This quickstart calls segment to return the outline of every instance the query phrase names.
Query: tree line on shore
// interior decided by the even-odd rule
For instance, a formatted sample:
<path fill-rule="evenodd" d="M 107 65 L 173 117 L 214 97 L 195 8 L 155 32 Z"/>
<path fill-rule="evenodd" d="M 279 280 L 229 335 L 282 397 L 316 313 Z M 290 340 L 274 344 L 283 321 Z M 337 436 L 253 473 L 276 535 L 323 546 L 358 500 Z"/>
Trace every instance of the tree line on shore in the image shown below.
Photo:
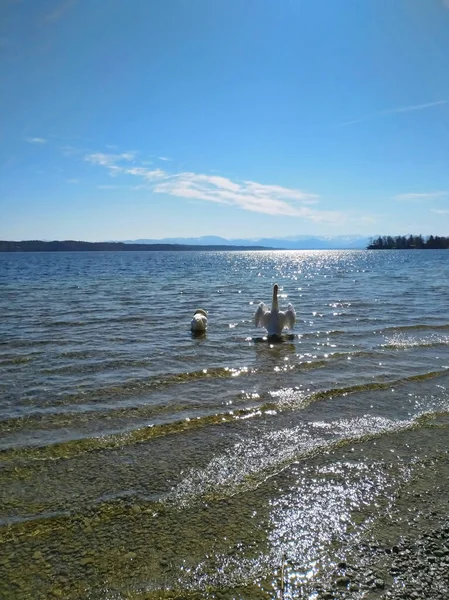
<path fill-rule="evenodd" d="M 239 250 L 266 250 L 270 248 L 259 246 L 204 245 L 162 244 L 147 244 L 115 242 L 90 242 L 69 240 L 59 241 L 45 241 L 37 240 L 15 241 L 8 241 L 0 240 L 0 252 L 45 252 L 78 251 L 185 251 L 230 250 L 234 251 Z"/>
<path fill-rule="evenodd" d="M 445 249 L 449 248 L 449 237 L 434 236 L 432 235 L 423 237 L 420 233 L 420 235 L 396 236 L 380 236 L 376 238 L 372 238 L 366 249 Z"/>

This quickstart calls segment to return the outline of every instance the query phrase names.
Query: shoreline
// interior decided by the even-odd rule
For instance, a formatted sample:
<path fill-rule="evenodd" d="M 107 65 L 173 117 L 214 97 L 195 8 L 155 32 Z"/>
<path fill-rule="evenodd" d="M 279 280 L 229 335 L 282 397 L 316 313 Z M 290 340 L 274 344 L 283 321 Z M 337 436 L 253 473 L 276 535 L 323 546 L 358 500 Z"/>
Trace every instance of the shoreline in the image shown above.
<path fill-rule="evenodd" d="M 375 523 L 363 542 L 336 565 L 329 578 L 328 585 L 313 591 L 312 596 L 318 600 L 424 600 L 447 600 L 449 596 L 449 450 L 442 450 L 447 434 L 447 422 L 428 426 L 433 433 L 439 453 L 429 457 L 421 465 L 421 472 L 415 474 L 398 492 L 391 512 Z M 415 430 L 412 434 L 420 435 L 421 431 Z"/>
<path fill-rule="evenodd" d="M 43 241 L 37 240 L 15 241 L 8 241 L 0 240 L 0 253 L 6 253 L 29 252 L 75 252 L 98 251 L 147 251 L 151 252 L 158 251 L 253 251 L 274 250 L 274 248 L 262 246 L 243 246 L 221 245 L 198 245 L 176 244 L 137 244 L 118 242 L 90 242 L 69 240 L 57 241 Z"/>

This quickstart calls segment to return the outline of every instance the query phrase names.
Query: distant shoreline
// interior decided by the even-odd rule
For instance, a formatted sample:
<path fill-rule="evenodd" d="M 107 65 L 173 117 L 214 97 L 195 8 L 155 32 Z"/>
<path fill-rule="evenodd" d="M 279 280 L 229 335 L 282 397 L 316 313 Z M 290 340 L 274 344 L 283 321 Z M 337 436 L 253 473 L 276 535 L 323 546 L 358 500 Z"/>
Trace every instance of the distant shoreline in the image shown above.
<path fill-rule="evenodd" d="M 449 237 L 436 236 L 430 235 L 431 236 L 413 235 L 411 234 L 407 236 L 380 236 L 376 238 L 372 238 L 366 249 L 369 250 L 398 249 L 402 250 L 419 249 L 449 249 Z"/>
<path fill-rule="evenodd" d="M 243 246 L 221 245 L 198 245 L 176 244 L 131 244 L 120 242 L 90 242 L 66 240 L 62 241 L 49 241 L 49 242 L 37 240 L 15 241 L 0 241 L 0 252 L 66 252 L 75 251 L 79 252 L 88 251 L 215 251 L 224 251 L 273 250 L 274 248 L 262 246 Z"/>

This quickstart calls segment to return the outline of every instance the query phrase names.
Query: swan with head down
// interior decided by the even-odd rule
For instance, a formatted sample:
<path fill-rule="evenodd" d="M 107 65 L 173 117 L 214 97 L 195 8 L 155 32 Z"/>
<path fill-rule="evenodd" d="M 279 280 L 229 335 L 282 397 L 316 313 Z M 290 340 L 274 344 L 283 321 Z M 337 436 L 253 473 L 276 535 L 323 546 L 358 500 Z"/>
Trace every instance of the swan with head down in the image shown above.
<path fill-rule="evenodd" d="M 191 321 L 191 331 L 194 333 L 204 333 L 207 328 L 207 311 L 201 308 L 196 310 Z"/>
<path fill-rule="evenodd" d="M 269 336 L 280 336 L 283 330 L 287 328 L 293 328 L 296 321 L 296 315 L 295 310 L 292 304 L 288 304 L 287 311 L 280 311 L 278 301 L 278 286 L 276 283 L 273 288 L 273 293 L 271 311 L 263 302 L 258 305 L 255 315 L 255 323 L 256 327 L 265 327 Z"/>

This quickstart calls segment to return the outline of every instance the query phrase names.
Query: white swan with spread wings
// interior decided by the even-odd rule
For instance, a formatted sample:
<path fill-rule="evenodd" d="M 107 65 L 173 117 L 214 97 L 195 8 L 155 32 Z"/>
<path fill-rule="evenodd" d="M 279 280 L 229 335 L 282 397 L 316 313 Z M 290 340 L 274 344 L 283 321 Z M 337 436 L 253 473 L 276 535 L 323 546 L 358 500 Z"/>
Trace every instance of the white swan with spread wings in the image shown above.
<path fill-rule="evenodd" d="M 273 288 L 273 294 L 271 311 L 264 303 L 260 303 L 255 314 L 255 323 L 256 327 L 265 327 L 269 336 L 280 336 L 283 329 L 289 328 L 293 328 L 296 321 L 296 315 L 295 310 L 292 304 L 288 304 L 287 311 L 280 311 L 278 301 L 278 286 L 276 283 Z"/>

